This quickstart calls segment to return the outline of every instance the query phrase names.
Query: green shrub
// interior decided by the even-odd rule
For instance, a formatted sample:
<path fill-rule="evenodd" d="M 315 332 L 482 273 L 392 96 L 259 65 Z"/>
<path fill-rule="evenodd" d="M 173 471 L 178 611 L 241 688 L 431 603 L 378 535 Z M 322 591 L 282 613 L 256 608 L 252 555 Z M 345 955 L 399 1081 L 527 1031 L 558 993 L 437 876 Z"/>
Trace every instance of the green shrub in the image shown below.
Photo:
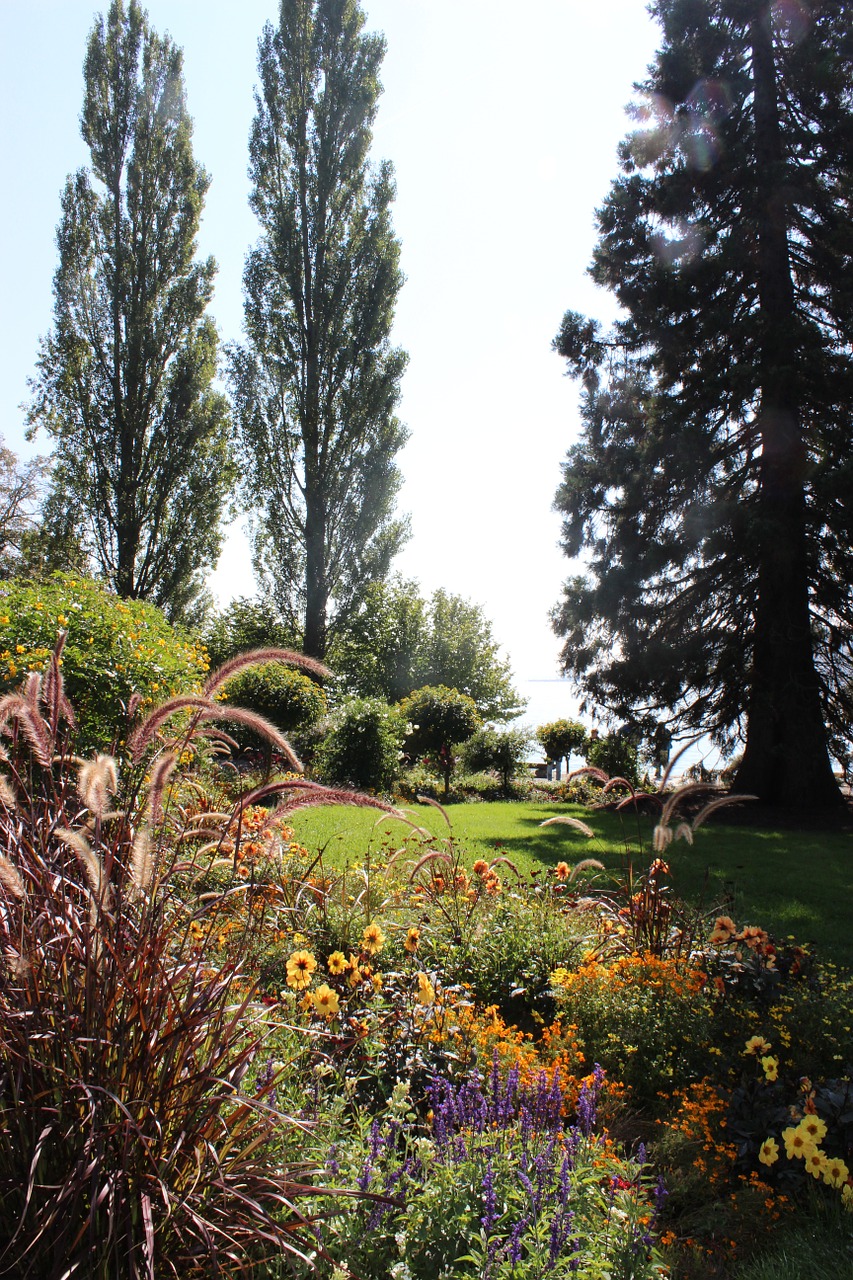
<path fill-rule="evenodd" d="M 330 730 L 316 752 L 312 771 L 322 780 L 330 784 L 356 787 L 363 790 L 389 791 L 399 774 L 405 726 L 397 710 L 376 697 L 347 701 L 335 713 Z"/>
<path fill-rule="evenodd" d="M 481 720 L 475 704 L 471 698 L 455 689 L 440 685 L 423 687 L 402 700 L 399 705 L 401 714 L 410 727 L 405 740 L 405 753 L 413 760 L 427 759 L 443 775 L 445 799 L 449 794 L 451 774 L 455 763 L 453 748 L 471 737 L 480 726 Z"/>
<path fill-rule="evenodd" d="M 588 744 L 587 731 L 581 723 L 565 719 L 561 719 L 541 726 L 536 730 L 536 737 L 544 752 L 547 760 L 558 764 L 565 758 L 567 770 L 570 766 L 570 758 L 572 753 L 583 755 Z"/>
<path fill-rule="evenodd" d="M 487 726 L 480 729 L 464 742 L 459 755 L 463 767 L 473 773 L 493 770 L 500 776 L 504 793 L 508 792 L 513 778 L 523 770 L 526 753 L 531 743 L 530 733 L 525 729 L 499 729 Z"/>
<path fill-rule="evenodd" d="M 627 737 L 620 733 L 616 732 L 589 741 L 586 751 L 587 764 L 601 770 L 612 778 L 620 776 L 636 786 L 639 780 L 639 762 L 637 749 Z"/>
<path fill-rule="evenodd" d="M 225 683 L 222 689 L 228 702 L 259 714 L 272 723 L 288 737 L 311 728 L 327 713 L 327 702 L 323 688 L 307 675 L 279 663 L 267 663 L 261 666 L 245 668 Z M 241 747 L 258 749 L 265 745 L 265 740 L 247 726 L 235 725 L 227 730 Z"/>
<path fill-rule="evenodd" d="M 121 600 L 96 581 L 58 574 L 39 582 L 15 580 L 0 584 L 0 693 L 17 688 L 30 672 L 45 672 L 59 632 L 68 632 L 61 660 L 65 686 L 78 715 L 78 747 L 83 750 L 107 748 L 127 733 L 127 709 L 133 694 L 140 694 L 142 711 L 172 695 L 199 690 L 209 667 L 205 650 L 189 636 L 170 624 L 156 607 L 145 602 Z"/>

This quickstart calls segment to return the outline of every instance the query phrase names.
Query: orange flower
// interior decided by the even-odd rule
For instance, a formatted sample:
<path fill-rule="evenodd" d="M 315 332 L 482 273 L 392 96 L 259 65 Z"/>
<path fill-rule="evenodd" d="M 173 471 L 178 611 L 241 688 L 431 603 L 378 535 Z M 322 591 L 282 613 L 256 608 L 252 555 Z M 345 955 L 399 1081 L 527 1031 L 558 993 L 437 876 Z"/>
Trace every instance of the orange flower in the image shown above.
<path fill-rule="evenodd" d="M 565 881 L 569 878 L 570 872 L 569 865 L 564 861 L 560 861 L 555 868 L 555 874 L 557 879 L 561 881 Z"/>
<path fill-rule="evenodd" d="M 413 927 L 408 930 L 403 946 L 405 950 L 410 954 L 414 954 L 418 949 L 420 938 L 420 931 L 417 927 Z"/>
<path fill-rule="evenodd" d="M 473 872 L 479 876 L 484 876 L 489 869 L 488 864 L 484 859 L 477 859 L 473 865 Z"/>

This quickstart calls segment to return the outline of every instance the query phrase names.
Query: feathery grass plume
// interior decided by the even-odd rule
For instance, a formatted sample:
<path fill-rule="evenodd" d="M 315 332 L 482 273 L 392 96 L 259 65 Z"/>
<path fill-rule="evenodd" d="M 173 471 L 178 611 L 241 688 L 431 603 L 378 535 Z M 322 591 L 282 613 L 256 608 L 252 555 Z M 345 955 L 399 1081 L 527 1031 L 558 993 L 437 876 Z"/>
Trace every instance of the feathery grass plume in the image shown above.
<path fill-rule="evenodd" d="M 610 778 L 605 785 L 602 792 L 603 795 L 618 787 L 627 789 L 630 793 L 630 798 L 635 798 L 637 793 L 632 783 L 627 779 L 622 776 L 616 776 Z"/>
<path fill-rule="evenodd" d="M 708 783 L 692 783 L 679 788 L 668 797 L 662 809 L 660 820 L 661 825 L 669 825 L 675 811 L 680 803 L 689 796 L 715 790 Z"/>
<path fill-rule="evenodd" d="M 38 711 L 34 713 L 28 701 L 19 694 L 10 693 L 0 698 L 0 729 L 11 721 L 15 721 L 19 726 L 37 761 L 43 768 L 49 768 L 53 754 L 51 737 L 48 726 Z"/>
<path fill-rule="evenodd" d="M 682 839 L 689 845 L 693 846 L 693 833 L 694 829 L 689 823 L 683 822 L 676 827 L 673 836 L 673 842 Z"/>
<path fill-rule="evenodd" d="M 673 839 L 673 832 L 671 827 L 661 823 L 654 828 L 653 837 L 653 848 L 656 853 L 660 853 L 666 850 Z"/>
<path fill-rule="evenodd" d="M 568 774 L 566 780 L 568 782 L 578 777 L 584 776 L 589 777 L 602 784 L 606 784 L 609 780 L 607 773 L 597 767 L 591 766 L 584 766 Z"/>
<path fill-rule="evenodd" d="M 4 775 L 0 774 L 0 803 L 8 809 L 13 810 L 17 807 L 17 799 L 14 788 L 10 780 Z"/>
<path fill-rule="evenodd" d="M 135 718 L 137 712 L 143 701 L 141 693 L 133 692 L 128 701 L 126 714 L 128 722 L 132 723 Z"/>
<path fill-rule="evenodd" d="M 0 886 L 7 894 L 23 900 L 26 896 L 26 892 L 23 880 L 17 870 L 8 858 L 0 851 Z"/>
<path fill-rule="evenodd" d="M 276 808 L 270 816 L 270 823 L 277 816 L 309 807 L 328 805 L 342 805 L 377 809 L 387 814 L 404 820 L 399 810 L 389 803 L 363 793 L 342 789 L 321 787 L 315 784 L 310 789 L 306 786 L 304 790 L 298 791 Z"/>
<path fill-rule="evenodd" d="M 419 803 L 428 805 L 438 810 L 441 814 L 449 829 L 452 825 L 448 814 L 444 807 L 436 800 L 427 796 L 418 794 L 416 798 Z"/>
<path fill-rule="evenodd" d="M 104 816 L 109 796 L 118 794 L 118 773 L 115 758 L 110 755 L 98 753 L 94 758 L 81 764 L 78 775 L 78 793 L 85 807 L 95 816 L 100 818 Z"/>
<path fill-rule="evenodd" d="M 409 875 L 408 880 L 411 883 L 420 870 L 425 866 L 436 861 L 441 861 L 449 865 L 453 866 L 453 860 L 450 855 L 443 851 L 437 850 L 432 850 L 423 855 L 416 863 Z"/>
<path fill-rule="evenodd" d="M 157 760 L 152 771 L 147 798 L 151 822 L 156 823 L 160 821 L 163 815 L 163 795 L 167 783 L 178 763 L 177 752 L 167 752 Z"/>
<path fill-rule="evenodd" d="M 63 677 L 61 671 L 61 657 L 67 638 L 67 630 L 59 632 L 42 684 L 40 695 L 42 706 L 47 709 L 51 733 L 55 737 L 58 731 L 59 722 L 62 717 L 71 730 L 76 726 L 76 719 L 74 710 L 65 693 Z"/>
<path fill-rule="evenodd" d="M 133 841 L 129 866 L 129 873 L 132 884 L 138 896 L 144 895 L 150 888 L 153 881 L 155 864 L 153 855 L 151 851 L 151 828 L 142 826 L 137 832 Z"/>
<path fill-rule="evenodd" d="M 678 760 L 696 743 L 701 740 L 702 735 L 696 735 L 683 744 L 683 745 L 668 761 L 658 787 L 659 792 L 663 792 L 665 789 L 673 769 Z"/>
<path fill-rule="evenodd" d="M 759 798 L 755 795 L 741 794 L 727 794 L 711 801 L 693 818 L 692 827 L 694 833 L 711 813 L 725 806 L 746 801 L 755 801 Z"/>
<path fill-rule="evenodd" d="M 517 866 L 510 858 L 502 855 L 491 861 L 489 865 L 490 870 L 499 865 L 506 865 L 516 876 L 519 880 L 523 879 Z"/>
<path fill-rule="evenodd" d="M 156 708 L 131 736 L 128 745 L 134 761 L 138 762 L 157 731 L 166 720 L 177 711 L 188 709 L 195 710 L 196 729 L 199 721 L 225 719 L 244 724 L 266 739 L 284 755 L 290 767 L 297 771 L 302 771 L 302 764 L 288 741 L 276 726 L 258 714 L 241 708 L 218 704 L 194 695 L 177 696 Z"/>
<path fill-rule="evenodd" d="M 75 853 L 83 869 L 90 888 L 95 896 L 99 901 L 108 887 L 105 877 L 103 864 L 94 852 L 88 842 L 80 833 L 64 827 L 57 827 L 54 832 L 56 838 Z"/>
<path fill-rule="evenodd" d="M 581 873 L 590 870 L 597 870 L 604 871 L 605 867 L 603 863 L 596 859 L 592 858 L 587 858 L 580 861 L 572 867 L 568 879 L 568 883 L 572 883 Z"/>
<path fill-rule="evenodd" d="M 289 650 L 272 647 L 250 651 L 238 655 L 226 662 L 210 675 L 202 691 L 208 699 L 238 672 L 249 667 L 275 662 L 299 667 L 323 679 L 328 679 L 333 674 L 323 664 L 311 658 Z"/>
<path fill-rule="evenodd" d="M 545 827 L 553 825 L 565 825 L 579 831 L 586 836 L 592 838 L 596 834 L 588 825 L 578 818 L 566 815 L 558 815 L 539 823 L 539 827 Z"/>

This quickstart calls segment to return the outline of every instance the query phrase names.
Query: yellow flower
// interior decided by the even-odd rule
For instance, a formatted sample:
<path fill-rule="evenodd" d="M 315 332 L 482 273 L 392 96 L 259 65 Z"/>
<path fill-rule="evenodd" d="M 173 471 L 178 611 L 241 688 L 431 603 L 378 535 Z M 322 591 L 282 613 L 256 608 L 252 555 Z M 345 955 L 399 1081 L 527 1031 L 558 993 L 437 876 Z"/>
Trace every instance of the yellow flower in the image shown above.
<path fill-rule="evenodd" d="M 848 1211 L 853 1211 L 853 1187 L 847 1182 L 842 1188 L 841 1195 L 842 1203 Z"/>
<path fill-rule="evenodd" d="M 746 1041 L 744 1053 L 748 1055 L 761 1055 L 769 1053 L 772 1046 L 763 1036 L 757 1035 L 751 1037 Z"/>
<path fill-rule="evenodd" d="M 420 971 L 417 976 L 418 988 L 417 999 L 419 1003 L 427 1006 L 432 1005 L 435 1001 L 435 990 L 427 975 Z"/>
<path fill-rule="evenodd" d="M 824 1153 L 817 1148 L 813 1148 L 805 1157 L 805 1169 L 816 1179 L 821 1179 L 827 1162 L 827 1158 Z"/>
<path fill-rule="evenodd" d="M 845 1162 L 839 1157 L 834 1157 L 826 1160 L 823 1172 L 823 1178 L 826 1184 L 835 1188 L 839 1188 L 846 1184 L 849 1174 L 849 1169 Z"/>
<path fill-rule="evenodd" d="M 25 647 L 21 644 L 16 644 L 16 653 L 20 655 L 25 652 Z"/>
<path fill-rule="evenodd" d="M 65 615 L 60 613 L 57 618 L 58 625 L 64 627 L 68 625 L 68 620 Z"/>
<path fill-rule="evenodd" d="M 354 988 L 359 985 L 362 980 L 362 974 L 358 962 L 358 957 L 351 953 L 348 965 L 348 982 L 350 986 Z"/>
<path fill-rule="evenodd" d="M 406 938 L 404 942 L 404 949 L 410 954 L 414 954 L 418 949 L 420 938 L 420 931 L 417 927 L 413 927 L 408 930 Z"/>
<path fill-rule="evenodd" d="M 804 1158 L 816 1149 L 814 1141 L 798 1127 L 790 1127 L 782 1131 L 782 1136 L 785 1146 L 787 1159 Z"/>
<path fill-rule="evenodd" d="M 313 1002 L 315 1010 L 319 1015 L 329 1019 L 334 1018 L 339 1012 L 339 998 L 336 992 L 324 983 L 319 986 L 313 993 Z"/>
<path fill-rule="evenodd" d="M 372 975 L 371 980 L 374 991 L 377 993 L 382 990 L 383 980 L 381 974 L 376 973 Z"/>
<path fill-rule="evenodd" d="M 808 1114 L 802 1119 L 798 1127 L 801 1132 L 806 1135 L 811 1142 L 816 1145 L 823 1141 L 826 1136 L 827 1130 L 826 1122 L 817 1115 Z"/>
<path fill-rule="evenodd" d="M 368 953 L 372 955 L 377 954 L 382 948 L 384 944 L 384 936 L 379 925 L 374 922 L 366 927 L 363 932 L 362 939 L 363 949 Z"/>
<path fill-rule="evenodd" d="M 316 960 L 312 954 L 305 950 L 300 950 L 293 953 L 288 960 L 286 965 L 287 981 L 288 986 L 298 991 L 307 988 L 310 984 L 313 973 L 317 966 Z"/>
<path fill-rule="evenodd" d="M 778 1076 L 778 1059 L 771 1056 L 765 1056 L 761 1058 L 761 1064 L 764 1070 L 765 1078 L 766 1082 L 773 1082 L 777 1080 Z"/>
<path fill-rule="evenodd" d="M 327 967 L 330 974 L 334 976 L 338 976 L 344 972 L 348 966 L 346 958 L 342 952 L 338 950 L 330 954 L 327 961 Z"/>
<path fill-rule="evenodd" d="M 768 1167 L 773 1165 L 779 1159 L 779 1146 L 772 1137 L 765 1140 L 759 1149 L 758 1158 L 761 1163 Z"/>

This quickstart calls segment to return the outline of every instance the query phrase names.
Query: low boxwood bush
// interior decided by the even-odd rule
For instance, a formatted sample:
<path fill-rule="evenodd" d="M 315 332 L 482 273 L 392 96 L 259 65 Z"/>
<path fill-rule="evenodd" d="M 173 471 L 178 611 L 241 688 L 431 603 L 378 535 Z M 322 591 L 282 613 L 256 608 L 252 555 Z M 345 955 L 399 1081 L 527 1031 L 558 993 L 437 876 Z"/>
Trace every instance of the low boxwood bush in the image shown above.
<path fill-rule="evenodd" d="M 357 698 L 344 703 L 334 715 L 328 733 L 318 749 L 313 764 L 313 774 L 325 783 L 373 791 L 389 791 L 399 773 L 405 724 L 397 710 L 378 698 Z"/>
<path fill-rule="evenodd" d="M 127 706 L 133 694 L 140 694 L 142 711 L 172 695 L 199 690 L 209 666 L 205 649 L 188 634 L 171 625 L 157 607 L 141 601 L 122 600 L 97 581 L 57 573 L 44 581 L 13 580 L 0 584 L 0 693 L 17 688 L 30 672 L 45 672 L 59 632 L 68 632 L 61 662 L 65 685 L 78 717 L 78 747 L 83 750 L 104 749 L 127 734 Z"/>
<path fill-rule="evenodd" d="M 246 668 L 226 682 L 223 689 L 227 702 L 263 716 L 289 737 L 313 726 L 327 713 L 327 701 L 322 687 L 309 676 L 279 663 L 267 663 L 260 666 Z M 242 748 L 261 749 L 265 744 L 258 734 L 245 725 L 235 725 L 228 728 L 229 733 Z"/>

